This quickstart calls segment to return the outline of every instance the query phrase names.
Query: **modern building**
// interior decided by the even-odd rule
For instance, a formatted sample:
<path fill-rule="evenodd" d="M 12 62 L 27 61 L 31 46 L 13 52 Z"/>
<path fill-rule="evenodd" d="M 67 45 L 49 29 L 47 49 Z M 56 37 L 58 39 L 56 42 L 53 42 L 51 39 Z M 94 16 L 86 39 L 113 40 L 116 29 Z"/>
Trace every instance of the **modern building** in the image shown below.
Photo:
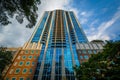
<path fill-rule="evenodd" d="M 87 61 L 91 56 L 91 54 L 96 54 L 103 51 L 103 46 L 106 44 L 103 42 L 91 42 L 87 43 L 78 43 L 76 44 L 76 48 L 78 56 L 78 58 L 81 65 L 82 63 Z"/>
<path fill-rule="evenodd" d="M 17 55 L 14 60 L 13 62 L 7 71 L 7 72 L 5 75 L 5 80 L 75 80 L 75 73 L 73 69 L 73 66 L 80 66 L 81 61 L 82 62 L 81 58 L 81 54 L 83 58 L 87 59 L 91 56 L 88 53 L 89 53 L 89 50 L 97 50 L 102 49 L 101 47 L 102 45 L 100 44 L 98 45 L 94 43 L 94 45 L 91 43 L 89 43 L 87 38 L 84 32 L 75 15 L 72 11 L 56 10 L 53 11 L 46 11 L 42 17 L 28 42 L 25 43 L 23 47 L 18 50 L 17 51 L 16 53 Z M 89 55 L 82 55 L 84 54 L 80 51 L 86 52 L 84 51 L 88 51 L 87 53 Z M 81 45 L 85 47 L 84 48 L 82 47 L 81 46 Z M 96 45 L 97 47 L 97 48 L 95 47 Z"/>

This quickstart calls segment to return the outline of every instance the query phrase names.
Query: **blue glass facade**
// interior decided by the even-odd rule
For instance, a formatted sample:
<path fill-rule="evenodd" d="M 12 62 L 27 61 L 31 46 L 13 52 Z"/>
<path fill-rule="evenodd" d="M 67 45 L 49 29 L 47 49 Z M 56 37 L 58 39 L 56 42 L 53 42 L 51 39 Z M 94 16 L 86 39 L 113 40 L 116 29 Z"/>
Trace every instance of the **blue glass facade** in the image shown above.
<path fill-rule="evenodd" d="M 84 43 L 88 42 L 88 41 L 84 33 L 81 28 L 78 24 L 76 20 L 73 12 L 70 12 L 71 19 L 74 27 L 75 32 L 77 36 L 78 40 L 81 44 L 82 41 L 83 43 L 86 42 Z"/>
<path fill-rule="evenodd" d="M 36 33 L 35 33 L 33 38 L 32 41 L 33 42 L 38 42 L 40 37 L 45 24 L 46 20 L 48 16 L 48 12 L 45 12 L 44 16 L 38 28 L 37 29 Z"/>
<path fill-rule="evenodd" d="M 36 31 L 33 35 L 31 40 L 32 44 L 34 42 L 36 43 L 40 41 L 40 42 L 42 45 L 42 46 L 36 69 L 34 76 L 34 80 L 65 80 L 63 79 L 70 80 L 75 80 L 73 68 L 73 66 L 77 65 L 78 67 L 80 64 L 78 59 L 77 50 L 76 52 L 76 48 L 75 44 L 79 42 L 84 43 L 88 42 L 88 41 L 85 35 L 82 30 L 78 24 L 78 23 L 73 13 L 74 12 L 65 11 L 61 10 L 58 10 L 54 11 L 48 11 L 44 14 L 39 26 L 36 30 Z M 41 40 L 40 38 L 41 36 Z"/>

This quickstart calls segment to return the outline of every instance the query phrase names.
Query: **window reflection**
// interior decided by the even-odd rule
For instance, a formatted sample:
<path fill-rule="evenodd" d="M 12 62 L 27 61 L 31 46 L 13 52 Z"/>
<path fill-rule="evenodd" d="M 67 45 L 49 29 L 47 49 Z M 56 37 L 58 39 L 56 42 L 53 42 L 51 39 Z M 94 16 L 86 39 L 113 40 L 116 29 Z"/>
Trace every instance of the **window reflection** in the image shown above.
<path fill-rule="evenodd" d="M 82 53 L 85 54 L 87 53 L 86 50 L 82 50 Z"/>
<path fill-rule="evenodd" d="M 97 54 L 97 51 L 95 50 L 93 50 L 94 54 Z"/>
<path fill-rule="evenodd" d="M 39 39 L 43 28 L 47 18 L 48 14 L 48 12 L 46 12 L 40 24 L 40 25 L 37 30 L 32 40 L 32 42 L 38 42 Z"/>
<path fill-rule="evenodd" d="M 80 56 L 80 59 L 83 59 L 83 56 Z"/>
<path fill-rule="evenodd" d="M 94 53 L 90 50 L 88 50 L 88 53 L 90 54 Z"/>
<path fill-rule="evenodd" d="M 89 58 L 88 55 L 84 55 L 84 58 L 87 59 Z"/>

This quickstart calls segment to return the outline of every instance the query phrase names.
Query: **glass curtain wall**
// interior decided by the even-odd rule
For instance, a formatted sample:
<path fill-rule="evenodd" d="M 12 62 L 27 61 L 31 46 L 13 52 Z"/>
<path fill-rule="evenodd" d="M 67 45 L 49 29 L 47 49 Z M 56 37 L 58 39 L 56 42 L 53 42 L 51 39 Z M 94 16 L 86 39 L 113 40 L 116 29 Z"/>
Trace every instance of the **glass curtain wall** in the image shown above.
<path fill-rule="evenodd" d="M 40 39 L 40 42 L 42 45 L 42 47 L 38 61 L 36 69 L 34 76 L 34 80 L 38 80 L 38 78 L 42 80 L 50 80 L 52 79 L 57 80 L 61 80 L 64 73 L 65 75 L 66 80 L 75 80 L 73 68 L 73 66 L 77 65 L 78 67 L 80 64 L 78 58 L 78 56 L 76 50 L 76 43 L 81 42 L 88 42 L 86 37 L 85 35 L 79 26 L 75 17 L 73 13 L 74 12 L 65 11 L 61 10 L 57 10 L 55 11 L 46 11 L 44 15 L 42 20 L 41 21 L 40 25 L 36 31 L 36 32 L 33 37 L 31 42 L 36 42 L 36 44 Z M 42 36 L 41 41 L 40 38 L 40 36 Z M 39 74 L 42 73 L 42 75 Z M 42 33 L 43 30 L 43 35 Z M 42 78 L 39 78 L 40 77 Z"/>

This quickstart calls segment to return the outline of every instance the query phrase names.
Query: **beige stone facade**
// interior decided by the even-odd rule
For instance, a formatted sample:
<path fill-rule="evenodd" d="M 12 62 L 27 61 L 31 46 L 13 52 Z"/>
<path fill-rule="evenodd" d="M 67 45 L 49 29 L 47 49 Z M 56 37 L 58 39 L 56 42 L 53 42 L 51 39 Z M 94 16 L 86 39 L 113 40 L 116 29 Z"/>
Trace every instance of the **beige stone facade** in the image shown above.
<path fill-rule="evenodd" d="M 8 67 L 7 72 L 6 71 L 4 79 L 7 80 L 32 80 L 34 75 L 35 70 L 37 65 L 38 58 L 40 54 L 41 46 L 43 46 L 39 43 L 25 43 L 25 45 L 21 48 L 17 49 L 17 50 L 14 56 L 12 64 Z M 11 48 L 7 50 L 11 50 L 13 51 L 16 49 Z"/>

